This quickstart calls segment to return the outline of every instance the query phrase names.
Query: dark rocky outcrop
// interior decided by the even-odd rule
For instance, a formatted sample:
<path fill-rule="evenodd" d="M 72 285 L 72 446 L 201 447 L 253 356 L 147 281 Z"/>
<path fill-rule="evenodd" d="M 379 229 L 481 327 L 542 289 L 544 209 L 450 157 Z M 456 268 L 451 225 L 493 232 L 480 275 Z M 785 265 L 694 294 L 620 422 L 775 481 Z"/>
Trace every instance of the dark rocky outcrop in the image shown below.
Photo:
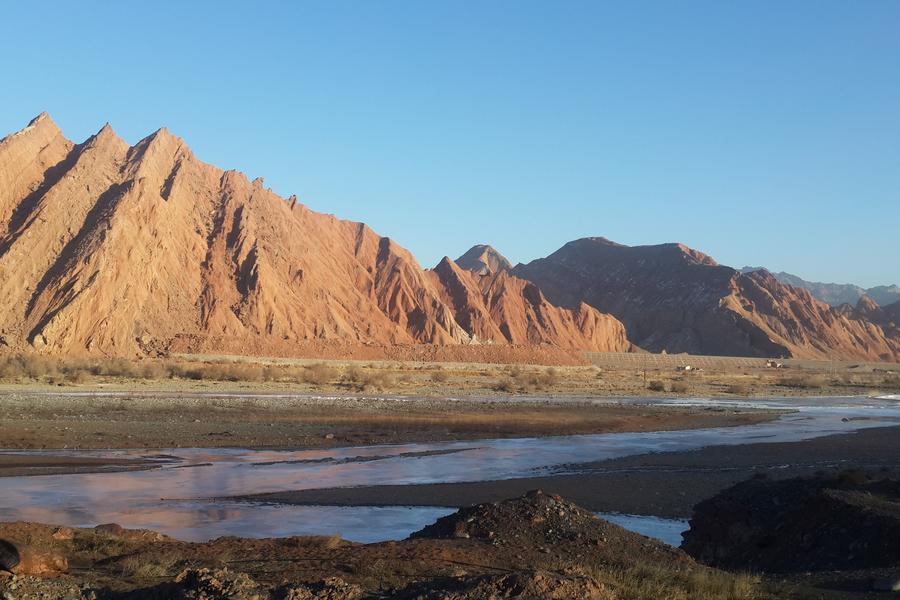
<path fill-rule="evenodd" d="M 900 567 L 900 480 L 874 479 L 852 473 L 834 477 L 800 478 L 778 481 L 755 479 L 738 484 L 697 505 L 682 548 L 702 563 L 721 568 L 775 572 L 801 572 Z"/>

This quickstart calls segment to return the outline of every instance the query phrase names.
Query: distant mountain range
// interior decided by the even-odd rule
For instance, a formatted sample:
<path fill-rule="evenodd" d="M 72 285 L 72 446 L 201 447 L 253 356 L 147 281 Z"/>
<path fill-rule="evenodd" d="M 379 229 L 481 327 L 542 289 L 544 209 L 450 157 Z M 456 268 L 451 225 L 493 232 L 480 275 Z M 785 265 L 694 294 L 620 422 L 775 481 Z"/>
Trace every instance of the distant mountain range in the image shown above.
<path fill-rule="evenodd" d="M 853 284 L 845 284 L 814 282 L 808 281 L 790 273 L 782 272 L 770 272 L 774 277 L 783 283 L 809 290 L 814 297 L 833 306 L 838 306 L 845 303 L 855 305 L 863 295 L 868 296 L 881 306 L 885 306 L 900 301 L 900 286 L 894 285 L 883 285 L 866 289 Z M 755 267 L 745 266 L 740 270 L 744 273 L 766 269 L 763 267 Z"/>
<path fill-rule="evenodd" d="M 67 140 L 48 114 L 41 114 L 24 128 L 0 141 L 0 350 L 82 355 L 133 356 L 182 352 L 290 355 L 309 345 L 335 344 L 346 354 L 370 347 L 448 349 L 477 346 L 496 357 L 523 347 L 530 352 L 617 351 L 641 350 L 751 356 L 900 360 L 900 302 L 882 308 L 866 295 L 853 306 L 830 306 L 805 289 L 783 283 L 766 271 L 738 272 L 683 244 L 627 247 L 599 237 L 574 240 L 547 257 L 514 266 L 489 245 L 477 245 L 455 261 L 445 257 L 434 269 L 423 269 L 408 250 L 364 225 L 310 210 L 295 198 L 281 198 L 257 180 L 201 162 L 181 139 L 161 128 L 131 147 L 107 125 L 81 144 Z"/>

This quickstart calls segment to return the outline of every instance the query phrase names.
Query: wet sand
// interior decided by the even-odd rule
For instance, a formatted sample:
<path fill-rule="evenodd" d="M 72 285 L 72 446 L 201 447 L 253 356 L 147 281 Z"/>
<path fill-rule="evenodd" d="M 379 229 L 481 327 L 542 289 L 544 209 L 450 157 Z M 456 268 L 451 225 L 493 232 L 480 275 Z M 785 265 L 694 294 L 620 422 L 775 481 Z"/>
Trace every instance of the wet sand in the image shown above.
<path fill-rule="evenodd" d="M 579 473 L 484 482 L 316 489 L 246 496 L 239 499 L 289 504 L 355 506 L 400 506 L 404 505 L 460 507 L 483 502 L 492 502 L 519 495 L 534 488 L 558 494 L 592 511 L 651 515 L 675 518 L 689 518 L 695 504 L 738 482 L 756 476 L 783 478 L 813 474 L 819 471 L 872 470 L 895 476 L 900 475 L 900 426 L 861 430 L 854 433 L 829 436 L 800 442 L 780 443 L 762 443 L 734 446 L 712 446 L 693 451 L 647 454 L 573 466 Z"/>
<path fill-rule="evenodd" d="M 60 455 L 42 455 L 0 454 L 0 477 L 11 477 L 27 475 L 51 475 L 75 473 L 86 473 L 139 470 L 153 468 L 160 464 L 159 460 L 100 457 L 84 457 Z"/>

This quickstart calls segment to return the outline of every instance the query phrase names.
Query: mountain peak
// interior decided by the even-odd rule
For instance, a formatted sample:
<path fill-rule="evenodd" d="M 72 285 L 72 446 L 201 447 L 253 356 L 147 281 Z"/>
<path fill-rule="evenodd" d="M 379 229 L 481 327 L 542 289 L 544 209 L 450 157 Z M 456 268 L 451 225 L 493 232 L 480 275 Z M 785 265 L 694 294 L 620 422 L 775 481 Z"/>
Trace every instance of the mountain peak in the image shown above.
<path fill-rule="evenodd" d="M 512 266 L 509 260 L 491 246 L 486 244 L 479 244 L 472 247 L 455 261 L 462 268 L 476 273 L 482 275 L 494 274 L 511 268 Z"/>
<path fill-rule="evenodd" d="M 1 139 L 0 141 L 17 138 L 27 134 L 38 134 L 41 139 L 49 139 L 57 135 L 61 135 L 61 131 L 48 113 L 44 111 L 31 120 L 24 128 Z"/>

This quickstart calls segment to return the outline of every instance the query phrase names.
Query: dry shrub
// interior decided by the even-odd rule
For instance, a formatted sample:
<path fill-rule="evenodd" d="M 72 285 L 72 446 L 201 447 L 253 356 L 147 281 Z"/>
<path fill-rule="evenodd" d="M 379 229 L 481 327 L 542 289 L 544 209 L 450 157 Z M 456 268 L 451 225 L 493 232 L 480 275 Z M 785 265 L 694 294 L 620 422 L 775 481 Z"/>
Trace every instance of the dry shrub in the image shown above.
<path fill-rule="evenodd" d="M 305 368 L 303 378 L 304 382 L 316 385 L 323 385 L 331 382 L 337 379 L 339 374 L 335 368 L 323 363 L 316 363 Z"/>
<path fill-rule="evenodd" d="M 6 356 L 0 359 L 0 380 L 13 380 L 25 376 L 25 370 L 19 356 Z"/>
<path fill-rule="evenodd" d="M 111 359 L 99 362 L 93 369 L 94 373 L 98 375 L 117 377 L 136 378 L 140 376 L 141 371 L 139 367 L 134 363 L 125 359 Z"/>
<path fill-rule="evenodd" d="M 343 375 L 342 380 L 347 383 L 354 384 L 361 382 L 364 376 L 362 369 L 355 365 L 349 365 L 344 371 Z"/>
<path fill-rule="evenodd" d="M 390 374 L 380 371 L 375 372 L 364 375 L 358 383 L 358 388 L 365 391 L 378 390 L 384 390 L 394 385 L 394 381 Z"/>
<path fill-rule="evenodd" d="M 171 370 L 164 363 L 153 361 L 151 362 L 145 362 L 140 365 L 140 373 L 142 378 L 145 379 L 155 380 L 168 378 L 172 376 Z"/>
<path fill-rule="evenodd" d="M 730 385 L 726 387 L 726 392 L 730 394 L 741 395 L 746 395 L 750 393 L 750 386 L 744 383 L 735 383 Z"/>
<path fill-rule="evenodd" d="M 56 362 L 45 357 L 34 355 L 22 355 L 20 358 L 25 375 L 33 379 L 38 379 L 42 377 L 58 376 L 58 370 Z"/>
<path fill-rule="evenodd" d="M 690 385 L 687 381 L 679 380 L 671 383 L 670 390 L 677 393 L 686 393 L 690 391 Z"/>
<path fill-rule="evenodd" d="M 824 377 L 815 375 L 798 375 L 784 380 L 784 385 L 795 388 L 808 389 L 819 389 L 825 387 L 826 381 Z"/>
<path fill-rule="evenodd" d="M 749 575 L 731 573 L 702 568 L 679 570 L 666 569 L 650 564 L 643 564 L 629 568 L 602 568 L 593 573 L 595 579 L 603 583 L 616 592 L 616 596 L 633 600 L 658 600 L 662 598 L 669 600 L 750 600 L 783 597 L 779 595 L 770 595 L 764 591 L 760 578 Z"/>
<path fill-rule="evenodd" d="M 263 380 L 264 374 L 264 370 L 262 366 L 255 364 L 231 363 L 219 363 L 204 366 L 199 369 L 199 378 L 206 380 L 239 382 L 238 381 L 258 382 Z"/>
<path fill-rule="evenodd" d="M 447 382 L 449 377 L 447 373 L 440 369 L 431 374 L 431 381 L 434 383 L 443 383 Z"/>
<path fill-rule="evenodd" d="M 548 367 L 540 377 L 541 384 L 546 387 L 554 386 L 559 380 L 559 376 L 557 370 L 553 367 Z"/>
<path fill-rule="evenodd" d="M 500 380 L 493 386 L 496 391 L 508 393 L 513 393 L 518 390 L 514 378 L 508 377 Z"/>
<path fill-rule="evenodd" d="M 65 375 L 65 380 L 70 383 L 78 384 L 82 384 L 87 382 L 90 378 L 88 371 L 81 369 L 73 369 L 67 371 Z"/>
<path fill-rule="evenodd" d="M 666 387 L 664 382 L 659 380 L 653 380 L 648 383 L 647 388 L 652 391 L 661 392 L 666 391 Z"/>

